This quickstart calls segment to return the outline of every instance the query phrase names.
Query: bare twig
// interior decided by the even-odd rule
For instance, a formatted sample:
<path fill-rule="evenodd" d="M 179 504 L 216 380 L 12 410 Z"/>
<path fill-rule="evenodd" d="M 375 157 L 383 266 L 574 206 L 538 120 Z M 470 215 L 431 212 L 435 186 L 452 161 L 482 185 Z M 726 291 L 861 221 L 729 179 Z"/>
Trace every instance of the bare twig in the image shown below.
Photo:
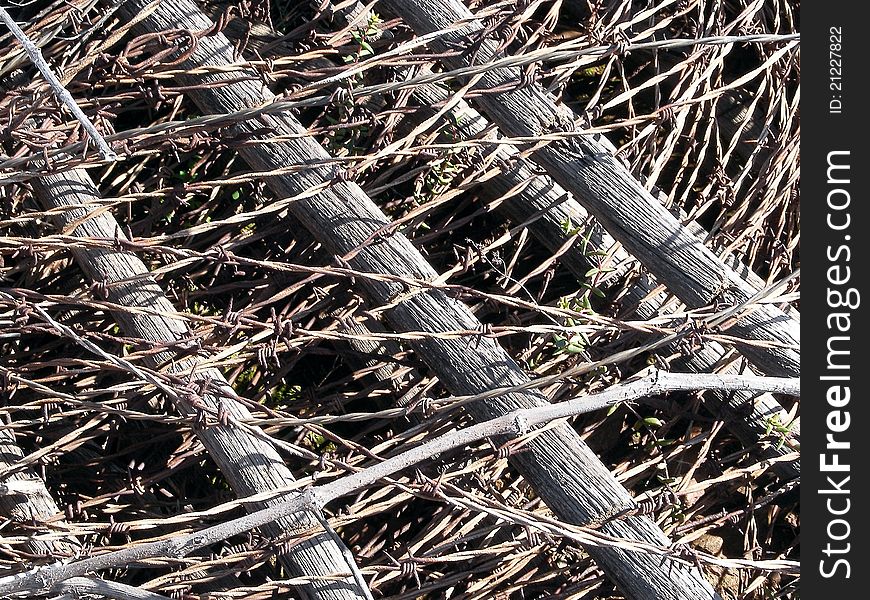
<path fill-rule="evenodd" d="M 699 374 L 675 374 L 654 370 L 647 375 L 612 387 L 604 392 L 558 404 L 517 410 L 494 419 L 442 435 L 419 446 L 352 474 L 322 485 L 308 488 L 298 496 L 235 520 L 171 539 L 143 544 L 82 560 L 42 567 L 18 574 L 0 578 L 0 595 L 52 591 L 60 582 L 92 572 L 148 558 L 163 557 L 181 558 L 198 549 L 305 509 L 320 511 L 329 502 L 362 489 L 394 474 L 449 450 L 465 446 L 484 438 L 506 435 L 521 437 L 554 420 L 566 418 L 655 394 L 703 389 L 777 391 L 799 395 L 800 385 L 799 379 Z"/>
<path fill-rule="evenodd" d="M 53 591 L 63 594 L 62 598 L 79 598 L 95 595 L 116 600 L 171 600 L 166 596 L 131 586 L 107 580 L 83 577 L 73 577 L 59 583 Z"/>
<path fill-rule="evenodd" d="M 119 159 L 118 155 L 114 152 L 90 120 L 79 107 L 69 92 L 57 78 L 43 57 L 40 49 L 25 34 L 4 8 L 0 7 L 0 19 L 9 29 L 22 45 L 33 63 L 42 74 L 57 97 L 73 114 L 96 145 L 103 160 L 114 161 Z"/>

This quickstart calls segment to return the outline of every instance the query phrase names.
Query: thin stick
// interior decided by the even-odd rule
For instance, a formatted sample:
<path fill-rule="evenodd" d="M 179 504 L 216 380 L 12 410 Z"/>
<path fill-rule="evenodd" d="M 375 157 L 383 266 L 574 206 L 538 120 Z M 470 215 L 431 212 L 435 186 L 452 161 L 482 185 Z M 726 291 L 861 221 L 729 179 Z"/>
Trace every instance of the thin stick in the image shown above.
<path fill-rule="evenodd" d="M 119 158 L 86 115 L 79 107 L 68 91 L 56 77 L 43 57 L 40 48 L 31 41 L 15 22 L 5 9 L 0 6 L 0 18 L 16 38 L 21 43 L 33 64 L 38 68 L 61 103 L 67 107 L 81 124 L 89 136 L 94 142 L 102 159 L 109 161 L 117 161 Z"/>
<path fill-rule="evenodd" d="M 80 598 L 92 595 L 119 600 L 170 600 L 169 597 L 121 583 L 94 578 L 80 577 L 73 577 L 59 584 L 56 590 L 64 593 L 63 598 Z"/>
<path fill-rule="evenodd" d="M 680 374 L 651 370 L 646 374 L 622 384 L 616 385 L 601 393 L 580 397 L 563 403 L 516 410 L 497 418 L 448 433 L 360 471 L 320 486 L 311 487 L 290 499 L 227 523 L 223 523 L 185 535 L 139 545 L 74 562 L 55 564 L 0 578 L 0 597 L 16 593 L 53 590 L 64 580 L 123 564 L 158 557 L 181 558 L 198 549 L 303 510 L 320 511 L 329 502 L 362 489 L 407 468 L 447 451 L 474 443 L 484 438 L 503 435 L 522 436 L 551 421 L 571 417 L 654 394 L 707 389 L 771 391 L 800 395 L 800 378 L 780 378 L 732 375 L 700 374 Z"/>

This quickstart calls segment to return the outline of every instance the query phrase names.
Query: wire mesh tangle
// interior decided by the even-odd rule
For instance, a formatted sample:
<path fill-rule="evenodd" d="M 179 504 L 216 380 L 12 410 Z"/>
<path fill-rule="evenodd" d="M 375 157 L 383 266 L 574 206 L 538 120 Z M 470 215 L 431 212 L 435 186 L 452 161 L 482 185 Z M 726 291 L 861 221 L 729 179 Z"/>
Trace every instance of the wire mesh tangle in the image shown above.
<path fill-rule="evenodd" d="M 36 54 L 9 31 L 0 45 L 0 114 L 3 125 L 0 218 L 0 513 L 0 594 L 175 598 L 525 598 L 798 597 L 799 391 L 775 357 L 798 351 L 783 337 L 744 337 L 736 327 L 763 308 L 799 321 L 799 82 L 797 6 L 794 2 L 570 2 L 563 0 L 439 2 L 139 2 L 35 0 L 5 7 Z M 741 280 L 709 280 L 703 301 L 693 303 L 623 238 L 643 234 L 609 228 L 541 157 L 565 148 L 584 148 L 589 138 L 605 149 L 579 158 L 617 167 Z M 510 130 L 493 105 L 521 91 L 563 108 L 534 136 Z M 429 16 L 469 10 L 426 32 L 409 7 L 430 6 Z M 313 145 L 321 149 L 304 160 L 258 162 L 255 157 Z M 554 480 L 589 515 L 581 520 L 560 502 Z M 586 461 L 584 472 L 564 474 L 548 460 Z M 582 482 L 600 496 L 600 507 L 571 491 Z M 644 597 L 641 586 L 670 571 L 670 580 Z M 313 214 L 324 197 L 335 197 L 337 209 Z M 553 439 L 565 441 L 557 456 L 541 456 Z M 496 87 L 485 83 L 501 72 L 514 74 Z M 341 247 L 332 234 L 357 240 Z"/>

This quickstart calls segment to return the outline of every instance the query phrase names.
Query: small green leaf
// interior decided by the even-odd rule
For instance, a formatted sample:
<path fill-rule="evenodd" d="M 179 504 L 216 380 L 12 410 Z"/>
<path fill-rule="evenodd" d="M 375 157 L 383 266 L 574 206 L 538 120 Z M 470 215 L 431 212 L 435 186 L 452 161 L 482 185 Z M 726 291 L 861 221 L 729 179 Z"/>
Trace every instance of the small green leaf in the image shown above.
<path fill-rule="evenodd" d="M 584 352 L 586 346 L 585 341 L 580 334 L 574 335 L 569 339 L 558 335 L 554 336 L 554 345 L 559 353 L 560 352 L 571 354 L 576 354 Z"/>

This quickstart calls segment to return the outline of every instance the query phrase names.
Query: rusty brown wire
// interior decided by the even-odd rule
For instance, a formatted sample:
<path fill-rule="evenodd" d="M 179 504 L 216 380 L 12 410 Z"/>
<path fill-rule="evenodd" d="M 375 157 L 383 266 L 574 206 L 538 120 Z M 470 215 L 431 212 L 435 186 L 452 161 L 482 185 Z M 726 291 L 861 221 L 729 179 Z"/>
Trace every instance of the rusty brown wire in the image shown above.
<path fill-rule="evenodd" d="M 277 174 L 252 171 L 235 159 L 229 129 L 245 112 L 208 123 L 199 118 L 173 79 L 200 37 L 228 29 L 237 14 L 218 9 L 215 29 L 109 38 L 119 22 L 98 30 L 100 8 L 50 3 L 27 28 L 53 63 L 68 69 L 88 63 L 67 85 L 85 112 L 103 117 L 125 162 L 108 166 L 82 160 L 77 134 L 63 124 L 38 81 L 16 79 L 0 101 L 0 121 L 7 132 L 0 209 L 0 286 L 12 297 L 0 299 L 0 413 L 64 510 L 49 521 L 99 549 L 114 548 L 242 514 L 191 432 L 197 427 L 216 427 L 227 415 L 203 411 L 196 420 L 168 412 L 163 394 L 100 357 L 85 354 L 33 312 L 35 304 L 105 351 L 141 368 L 142 356 L 167 348 L 121 335 L 113 326 L 103 285 L 90 285 L 71 259 L 71 247 L 124 248 L 143 258 L 192 330 L 191 338 L 173 349 L 211 356 L 255 414 L 253 422 L 279 441 L 302 486 L 347 472 L 464 423 L 430 372 L 403 343 L 420 332 L 343 334 L 334 319 L 367 322 L 385 309 L 354 302 L 353 285 L 378 277 L 317 254 L 316 246 L 283 220 L 283 207 L 271 211 L 261 181 Z M 609 55 L 529 64 L 518 86 L 542 81 L 577 109 L 592 129 L 610 136 L 633 171 L 670 193 L 667 200 L 712 226 L 711 243 L 727 246 L 772 282 L 793 271 L 799 261 L 797 195 L 799 119 L 794 100 L 800 72 L 794 54 L 773 43 L 746 46 L 747 69 L 722 45 L 644 54 L 630 49 L 633 39 L 650 27 L 673 36 L 794 32 L 796 7 L 783 0 L 749 10 L 748 2 L 668 3 L 644 18 L 626 13 L 622 3 L 595 3 L 593 14 L 573 20 L 569 2 L 478 2 L 475 8 L 508 53 L 521 55 L 573 39 L 613 47 Z M 379 60 L 378 53 L 411 39 L 399 21 L 384 20 L 389 36 L 350 89 L 361 116 L 342 120 L 341 99 L 321 80 L 346 71 L 360 47 L 347 32 L 333 48 L 321 44 L 344 27 L 312 8 L 283 23 L 273 4 L 271 19 L 287 36 L 272 48 L 295 48 L 294 54 L 270 57 L 252 34 L 238 49 L 274 85 L 307 84 L 287 92 L 312 135 L 345 154 L 336 163 L 338 180 L 353 176 L 394 220 L 383 236 L 401 231 L 423 247 L 444 278 L 435 285 L 470 303 L 487 326 L 439 335 L 466 338 L 471 350 L 482 336 L 497 336 L 530 373 L 559 376 L 586 360 L 579 352 L 559 351 L 555 338 L 583 333 L 591 360 L 606 358 L 633 343 L 628 336 L 673 334 L 671 323 L 621 323 L 607 297 L 594 300 L 597 314 L 584 315 L 574 307 L 580 286 L 553 254 L 493 211 L 504 199 L 485 197 L 480 188 L 508 164 L 487 162 L 492 139 L 445 145 L 450 125 L 438 125 L 412 139 L 413 113 L 398 89 L 367 96 L 358 88 L 388 82 L 401 67 L 436 63 L 440 55 L 425 52 Z M 391 598 L 437 596 L 452 585 L 462 597 L 506 597 L 522 589 L 562 598 L 611 592 L 590 561 L 505 461 L 520 443 L 481 444 L 422 466 L 420 475 L 397 479 L 348 499 L 329 518 L 352 548 L 371 587 Z M 795 501 L 784 483 L 722 432 L 702 451 L 714 419 L 698 405 L 660 400 L 630 411 L 588 416 L 575 423 L 631 491 L 650 497 L 641 506 L 670 533 L 689 542 L 752 525 L 765 531 L 794 529 Z M 236 538 L 184 564 L 152 564 L 147 579 L 165 593 L 197 593 L 231 573 L 242 578 L 225 597 L 291 597 L 291 584 L 270 562 L 281 545 Z M 42 161 L 51 168 L 91 167 L 108 208 L 130 232 L 129 239 L 77 241 L 47 226 L 49 215 L 35 206 L 26 183 Z M 639 356 L 546 385 L 554 401 L 623 378 L 647 358 Z M 336 345 L 353 340 L 398 343 L 399 354 L 373 356 L 375 365 L 355 370 Z M 32 558 L 24 549 L 29 523 L 2 532 L 1 565 Z M 670 504 L 659 465 L 691 481 Z M 794 557 L 793 539 L 779 532 L 764 555 Z M 749 107 L 747 126 L 728 130 L 724 120 L 730 107 Z M 687 326 L 685 340 L 692 345 L 728 335 Z M 392 402 L 418 388 L 430 390 L 404 408 L 392 409 Z M 0 47 L 0 65 L 20 64 L 9 46 Z M 300 64 L 315 56 L 334 65 L 306 71 Z M 535 541 L 530 517 L 551 527 Z M 168 386 L 182 383 L 159 371 L 148 372 Z M 524 150 L 541 141 L 508 139 Z M 420 425 L 409 424 L 408 412 L 425 415 Z M 733 79 L 751 72 L 752 76 L 732 90 Z M 663 422 L 659 429 L 642 423 L 651 416 Z M 288 165 L 285 173 L 304 174 L 304 167 Z M 386 366 L 392 380 L 372 376 Z M 494 90 L 469 90 L 468 100 Z M 420 289 L 421 281 L 406 280 L 408 290 Z M 204 391 L 179 387 L 192 397 Z"/>

